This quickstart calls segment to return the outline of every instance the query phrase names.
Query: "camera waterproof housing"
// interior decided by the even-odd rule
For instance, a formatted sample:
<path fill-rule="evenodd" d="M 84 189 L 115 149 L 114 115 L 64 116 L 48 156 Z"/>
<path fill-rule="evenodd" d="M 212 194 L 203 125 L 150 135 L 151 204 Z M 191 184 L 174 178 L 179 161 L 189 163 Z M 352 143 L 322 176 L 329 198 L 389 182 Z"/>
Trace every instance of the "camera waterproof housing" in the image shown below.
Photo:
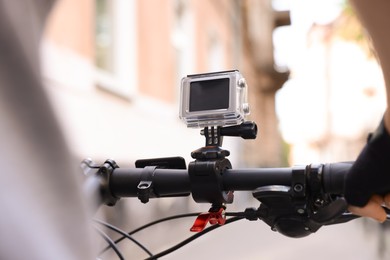
<path fill-rule="evenodd" d="M 209 127 L 218 126 L 237 125 L 244 122 L 245 116 L 249 114 L 249 105 L 247 101 L 247 83 L 238 70 L 228 71 L 189 75 L 181 80 L 180 111 L 180 118 L 185 122 L 188 127 Z"/>

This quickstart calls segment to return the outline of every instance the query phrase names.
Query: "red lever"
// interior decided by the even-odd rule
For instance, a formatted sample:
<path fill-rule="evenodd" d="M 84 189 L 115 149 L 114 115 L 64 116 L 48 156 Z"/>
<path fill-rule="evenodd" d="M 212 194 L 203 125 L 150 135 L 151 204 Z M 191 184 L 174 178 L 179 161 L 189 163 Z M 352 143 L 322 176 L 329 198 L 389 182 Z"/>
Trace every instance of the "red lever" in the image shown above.
<path fill-rule="evenodd" d="M 190 231 L 195 232 L 201 232 L 206 226 L 208 222 L 212 225 L 218 224 L 221 225 L 225 224 L 226 220 L 225 210 L 224 206 L 219 208 L 211 208 L 208 213 L 203 213 L 198 216 L 190 230 Z"/>

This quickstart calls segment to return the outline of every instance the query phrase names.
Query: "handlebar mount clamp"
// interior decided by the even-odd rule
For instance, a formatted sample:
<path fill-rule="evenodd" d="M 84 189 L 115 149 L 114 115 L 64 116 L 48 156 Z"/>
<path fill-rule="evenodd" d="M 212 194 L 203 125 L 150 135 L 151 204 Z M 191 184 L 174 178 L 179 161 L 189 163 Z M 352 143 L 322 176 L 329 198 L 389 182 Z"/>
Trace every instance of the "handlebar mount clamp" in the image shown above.
<path fill-rule="evenodd" d="M 233 191 L 223 191 L 222 175 L 226 169 L 231 169 L 232 166 L 229 160 L 224 157 L 230 156 L 230 152 L 221 148 L 223 139 L 223 136 L 240 136 L 247 139 L 252 139 L 256 138 L 257 132 L 257 125 L 253 122 L 246 122 L 238 126 L 222 128 L 223 127 L 205 127 L 200 133 L 205 136 L 206 141 L 205 145 L 206 146 L 192 152 L 191 155 L 195 160 L 189 164 L 189 176 L 191 187 L 191 191 L 193 198 L 196 202 L 209 202 L 215 207 L 219 207 L 226 203 L 233 203 Z"/>
<path fill-rule="evenodd" d="M 227 203 L 232 203 L 234 197 L 232 191 L 224 191 L 222 184 L 222 175 L 225 170 L 232 168 L 230 161 L 224 158 L 222 159 L 214 160 L 210 161 L 196 160 L 189 164 L 189 175 L 191 187 L 191 191 L 193 198 L 196 202 L 208 202 L 214 205 L 221 205 Z"/>

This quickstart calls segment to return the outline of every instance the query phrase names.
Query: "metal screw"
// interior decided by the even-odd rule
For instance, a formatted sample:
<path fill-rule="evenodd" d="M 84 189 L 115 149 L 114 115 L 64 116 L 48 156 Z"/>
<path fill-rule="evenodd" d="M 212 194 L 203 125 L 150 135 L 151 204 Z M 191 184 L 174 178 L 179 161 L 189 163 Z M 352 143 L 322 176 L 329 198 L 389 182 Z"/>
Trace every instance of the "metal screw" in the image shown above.
<path fill-rule="evenodd" d="M 250 108 L 248 103 L 244 103 L 243 105 L 242 103 L 242 109 L 245 114 L 249 114 L 250 112 Z"/>
<path fill-rule="evenodd" d="M 305 212 L 305 210 L 301 208 L 296 211 L 300 214 L 304 214 Z"/>
<path fill-rule="evenodd" d="M 320 199 L 321 198 L 317 198 L 314 203 L 315 206 L 320 207 L 324 205 L 324 200 Z"/>
<path fill-rule="evenodd" d="M 303 191 L 303 185 L 301 184 L 296 184 L 293 189 L 294 189 L 294 191 L 298 193 Z"/>
<path fill-rule="evenodd" d="M 238 85 L 239 87 L 244 88 L 246 86 L 246 82 L 245 78 L 241 78 L 240 80 L 239 78 Z"/>

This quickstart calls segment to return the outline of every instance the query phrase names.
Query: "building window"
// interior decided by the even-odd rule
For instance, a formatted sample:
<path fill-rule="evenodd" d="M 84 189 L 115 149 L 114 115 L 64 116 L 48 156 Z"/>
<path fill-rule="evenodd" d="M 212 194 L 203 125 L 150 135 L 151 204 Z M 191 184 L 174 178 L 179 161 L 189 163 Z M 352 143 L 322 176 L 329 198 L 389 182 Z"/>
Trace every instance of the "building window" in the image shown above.
<path fill-rule="evenodd" d="M 136 52 L 136 0 L 95 0 L 95 81 L 97 86 L 110 91 L 116 94 L 129 98 L 135 94 L 137 82 L 137 72 L 136 65 L 137 61 Z"/>
<path fill-rule="evenodd" d="M 190 2 L 181 0 L 173 1 L 174 19 L 171 36 L 171 41 L 175 52 L 176 64 L 176 76 L 175 74 L 176 82 L 176 86 L 180 86 L 181 79 L 186 75 L 194 72 L 194 55 L 195 51 L 194 44 L 194 26 L 193 15 L 191 9 Z"/>
<path fill-rule="evenodd" d="M 208 71 L 212 72 L 219 71 L 226 69 L 225 64 L 225 59 L 223 51 L 223 47 L 217 35 L 218 35 L 216 31 L 214 31 L 209 33 L 208 41 L 207 60 L 207 67 Z"/>
<path fill-rule="evenodd" d="M 113 23 L 113 2 L 104 0 L 96 0 L 96 4 L 95 41 L 95 63 L 98 68 L 108 72 L 113 72 L 113 48 L 114 44 Z"/>

